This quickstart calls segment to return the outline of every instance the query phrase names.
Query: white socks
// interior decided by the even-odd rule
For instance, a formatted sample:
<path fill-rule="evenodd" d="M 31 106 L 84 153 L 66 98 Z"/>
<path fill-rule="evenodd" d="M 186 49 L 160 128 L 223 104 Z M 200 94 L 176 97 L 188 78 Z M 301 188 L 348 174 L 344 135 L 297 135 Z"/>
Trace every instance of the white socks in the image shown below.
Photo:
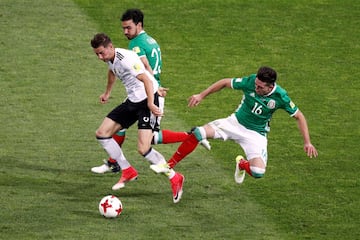
<path fill-rule="evenodd" d="M 108 138 L 104 139 L 98 138 L 98 141 L 102 146 L 111 158 L 116 160 L 118 164 L 119 164 L 121 169 L 125 169 L 131 166 L 129 162 L 126 159 L 121 148 L 119 146 L 117 142 L 112 138 Z"/>

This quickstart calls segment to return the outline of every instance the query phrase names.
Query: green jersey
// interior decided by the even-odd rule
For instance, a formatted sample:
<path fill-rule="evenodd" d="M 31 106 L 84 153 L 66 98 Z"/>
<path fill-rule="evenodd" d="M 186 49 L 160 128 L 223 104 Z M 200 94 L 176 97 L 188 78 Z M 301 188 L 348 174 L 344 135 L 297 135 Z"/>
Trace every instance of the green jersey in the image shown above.
<path fill-rule="evenodd" d="M 140 57 L 146 57 L 152 69 L 155 78 L 158 82 L 161 87 L 160 78 L 160 77 L 162 65 L 161 53 L 159 44 L 150 36 L 144 31 L 143 31 L 130 41 L 129 45 L 129 49 L 135 51 L 138 55 Z"/>
<path fill-rule="evenodd" d="M 238 90 L 242 90 L 244 94 L 241 102 L 239 106 L 235 112 L 238 122 L 248 129 L 253 130 L 265 136 L 270 130 L 270 126 L 269 124 L 273 113 L 278 109 L 283 109 L 287 112 L 292 116 L 297 112 L 298 108 L 291 100 L 284 89 L 279 86 L 280 85 L 275 84 L 274 88 L 269 94 L 265 96 L 261 96 L 256 93 L 255 89 L 255 85 L 256 73 L 247 77 L 239 78 L 232 78 L 232 88 Z"/>

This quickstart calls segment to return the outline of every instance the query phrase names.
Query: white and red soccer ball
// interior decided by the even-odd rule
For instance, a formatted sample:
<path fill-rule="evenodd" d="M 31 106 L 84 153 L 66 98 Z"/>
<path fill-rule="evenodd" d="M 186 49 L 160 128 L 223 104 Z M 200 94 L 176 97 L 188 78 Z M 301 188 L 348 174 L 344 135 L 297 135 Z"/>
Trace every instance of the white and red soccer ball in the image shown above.
<path fill-rule="evenodd" d="M 99 210 L 100 214 L 106 218 L 114 218 L 120 215 L 123 209 L 123 206 L 121 201 L 116 196 L 112 195 L 109 195 L 102 198 L 99 204 Z"/>

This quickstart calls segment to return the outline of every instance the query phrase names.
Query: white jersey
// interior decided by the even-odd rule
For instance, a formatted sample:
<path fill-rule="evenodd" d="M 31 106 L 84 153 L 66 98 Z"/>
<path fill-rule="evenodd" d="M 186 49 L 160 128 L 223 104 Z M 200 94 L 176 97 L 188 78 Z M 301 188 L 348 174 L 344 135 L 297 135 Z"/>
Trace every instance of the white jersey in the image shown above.
<path fill-rule="evenodd" d="M 154 94 L 158 89 L 158 84 L 156 80 L 145 68 L 143 64 L 138 56 L 135 52 L 125 49 L 121 48 L 115 48 L 115 57 L 113 63 L 107 62 L 110 70 L 121 80 L 125 87 L 127 94 L 128 99 L 132 102 L 136 103 L 145 100 L 147 97 L 145 89 L 143 82 L 136 78 L 139 74 L 145 73 L 152 81 L 154 90 Z"/>

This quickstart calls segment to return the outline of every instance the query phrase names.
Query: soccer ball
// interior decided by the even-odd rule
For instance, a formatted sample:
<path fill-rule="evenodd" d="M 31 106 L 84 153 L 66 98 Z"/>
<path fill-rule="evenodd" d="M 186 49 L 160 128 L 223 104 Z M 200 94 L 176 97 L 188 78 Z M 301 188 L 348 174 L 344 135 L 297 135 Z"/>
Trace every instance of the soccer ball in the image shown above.
<path fill-rule="evenodd" d="M 99 210 L 100 214 L 106 218 L 114 218 L 120 215 L 123 209 L 123 206 L 121 201 L 120 200 L 120 199 L 113 195 L 109 195 L 102 198 L 99 204 Z"/>

